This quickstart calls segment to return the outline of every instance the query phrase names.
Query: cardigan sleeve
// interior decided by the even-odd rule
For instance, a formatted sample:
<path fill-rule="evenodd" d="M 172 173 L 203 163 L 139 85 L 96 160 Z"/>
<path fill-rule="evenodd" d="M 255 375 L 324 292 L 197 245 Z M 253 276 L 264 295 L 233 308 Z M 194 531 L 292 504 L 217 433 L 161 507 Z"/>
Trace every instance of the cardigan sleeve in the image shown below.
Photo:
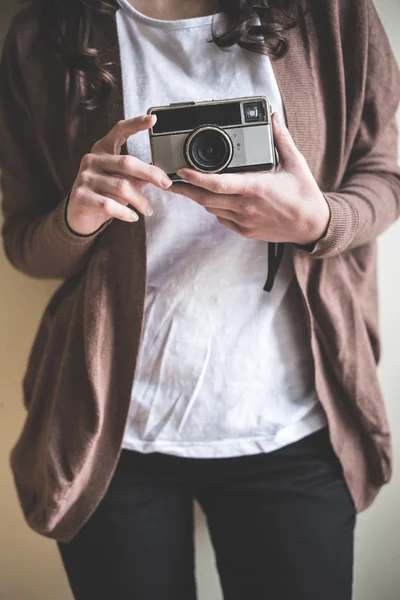
<path fill-rule="evenodd" d="M 400 93 L 400 73 L 388 39 L 372 1 L 368 0 L 369 37 L 368 42 L 368 59 L 364 102 L 361 121 L 343 180 L 338 189 L 324 193 L 331 215 L 328 227 L 323 237 L 311 248 L 301 250 L 316 258 L 328 258 L 371 242 L 400 216 L 400 169 L 398 165 L 398 130 L 396 120 L 396 111 L 399 105 Z"/>
<path fill-rule="evenodd" d="M 36 129 L 24 84 L 23 71 L 18 48 L 18 36 L 23 35 L 13 23 L 6 37 L 0 64 L 0 155 L 2 206 L 4 221 L 2 231 L 5 253 L 11 263 L 19 270 L 31 276 L 41 278 L 67 278 L 82 269 L 85 256 L 101 229 L 89 236 L 80 236 L 69 229 L 65 216 L 68 197 L 62 197 L 51 173 L 40 138 Z"/>

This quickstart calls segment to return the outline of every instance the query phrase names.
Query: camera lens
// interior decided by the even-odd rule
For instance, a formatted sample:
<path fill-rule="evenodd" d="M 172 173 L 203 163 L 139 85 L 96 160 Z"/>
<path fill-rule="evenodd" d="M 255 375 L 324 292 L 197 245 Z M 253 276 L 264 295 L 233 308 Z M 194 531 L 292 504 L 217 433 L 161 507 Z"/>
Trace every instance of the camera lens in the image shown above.
<path fill-rule="evenodd" d="M 231 139 L 225 131 L 215 126 L 204 126 L 195 130 L 188 138 L 185 145 L 185 154 L 187 161 L 190 165 L 198 170 L 205 172 L 218 172 L 224 169 L 230 163 L 233 153 L 233 147 Z"/>

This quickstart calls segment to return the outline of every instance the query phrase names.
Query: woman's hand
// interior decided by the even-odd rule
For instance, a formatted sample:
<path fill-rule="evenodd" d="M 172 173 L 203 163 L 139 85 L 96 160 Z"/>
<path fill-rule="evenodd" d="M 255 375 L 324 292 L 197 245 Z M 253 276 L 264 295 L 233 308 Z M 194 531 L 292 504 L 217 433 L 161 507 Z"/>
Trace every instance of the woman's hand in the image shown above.
<path fill-rule="evenodd" d="M 83 157 L 78 175 L 71 192 L 67 210 L 67 221 L 70 228 L 77 233 L 83 235 L 89 235 L 95 231 L 111 218 L 115 218 L 128 222 L 138 221 L 139 216 L 129 207 L 131 206 L 144 215 L 149 216 L 153 213 L 148 200 L 141 192 L 142 187 L 147 183 L 151 183 L 164 190 L 169 188 L 172 183 L 168 176 L 159 168 L 145 163 L 131 156 L 120 154 L 122 146 L 130 136 L 154 126 L 155 116 L 146 116 L 119 122 L 106 136 L 94 145 L 91 152 Z"/>
<path fill-rule="evenodd" d="M 244 237 L 272 242 L 289 242 L 301 245 L 308 245 L 314 243 L 323 236 L 329 224 L 330 212 L 328 205 L 313 176 L 304 157 L 297 148 L 289 132 L 278 113 L 273 114 L 273 128 L 275 143 L 280 156 L 280 163 L 274 173 L 216 174 L 204 174 L 191 169 L 183 169 L 177 173 L 188 183 L 175 183 L 169 191 L 188 197 L 201 205 L 210 213 L 215 215 L 221 224 Z"/>

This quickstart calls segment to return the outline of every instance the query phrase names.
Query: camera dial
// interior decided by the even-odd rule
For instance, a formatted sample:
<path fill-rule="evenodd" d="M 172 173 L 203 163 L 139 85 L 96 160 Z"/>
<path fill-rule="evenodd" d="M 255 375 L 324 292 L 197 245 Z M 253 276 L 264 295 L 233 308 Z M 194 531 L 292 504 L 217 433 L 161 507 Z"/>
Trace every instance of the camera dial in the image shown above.
<path fill-rule="evenodd" d="M 217 173 L 222 171 L 228 166 L 232 159 L 234 150 L 232 141 L 229 135 L 221 128 L 213 125 L 205 125 L 195 129 L 187 138 L 184 147 L 184 155 L 187 162 L 191 167 L 199 171 L 210 173 Z"/>

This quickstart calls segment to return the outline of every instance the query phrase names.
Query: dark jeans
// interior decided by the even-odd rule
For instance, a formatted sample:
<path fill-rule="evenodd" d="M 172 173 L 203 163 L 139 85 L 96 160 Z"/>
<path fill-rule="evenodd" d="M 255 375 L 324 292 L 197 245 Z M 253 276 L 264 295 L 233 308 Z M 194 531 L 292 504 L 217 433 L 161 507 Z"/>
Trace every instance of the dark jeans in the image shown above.
<path fill-rule="evenodd" d="M 76 600 L 192 600 L 196 598 L 193 547 L 193 498 L 197 499 L 206 513 L 225 600 L 351 600 L 352 593 L 354 506 L 343 478 L 341 467 L 331 447 L 327 430 L 323 430 L 296 443 L 269 454 L 225 459 L 187 459 L 158 454 L 145 455 L 124 450 L 108 492 L 91 518 L 70 543 L 58 545 Z"/>

